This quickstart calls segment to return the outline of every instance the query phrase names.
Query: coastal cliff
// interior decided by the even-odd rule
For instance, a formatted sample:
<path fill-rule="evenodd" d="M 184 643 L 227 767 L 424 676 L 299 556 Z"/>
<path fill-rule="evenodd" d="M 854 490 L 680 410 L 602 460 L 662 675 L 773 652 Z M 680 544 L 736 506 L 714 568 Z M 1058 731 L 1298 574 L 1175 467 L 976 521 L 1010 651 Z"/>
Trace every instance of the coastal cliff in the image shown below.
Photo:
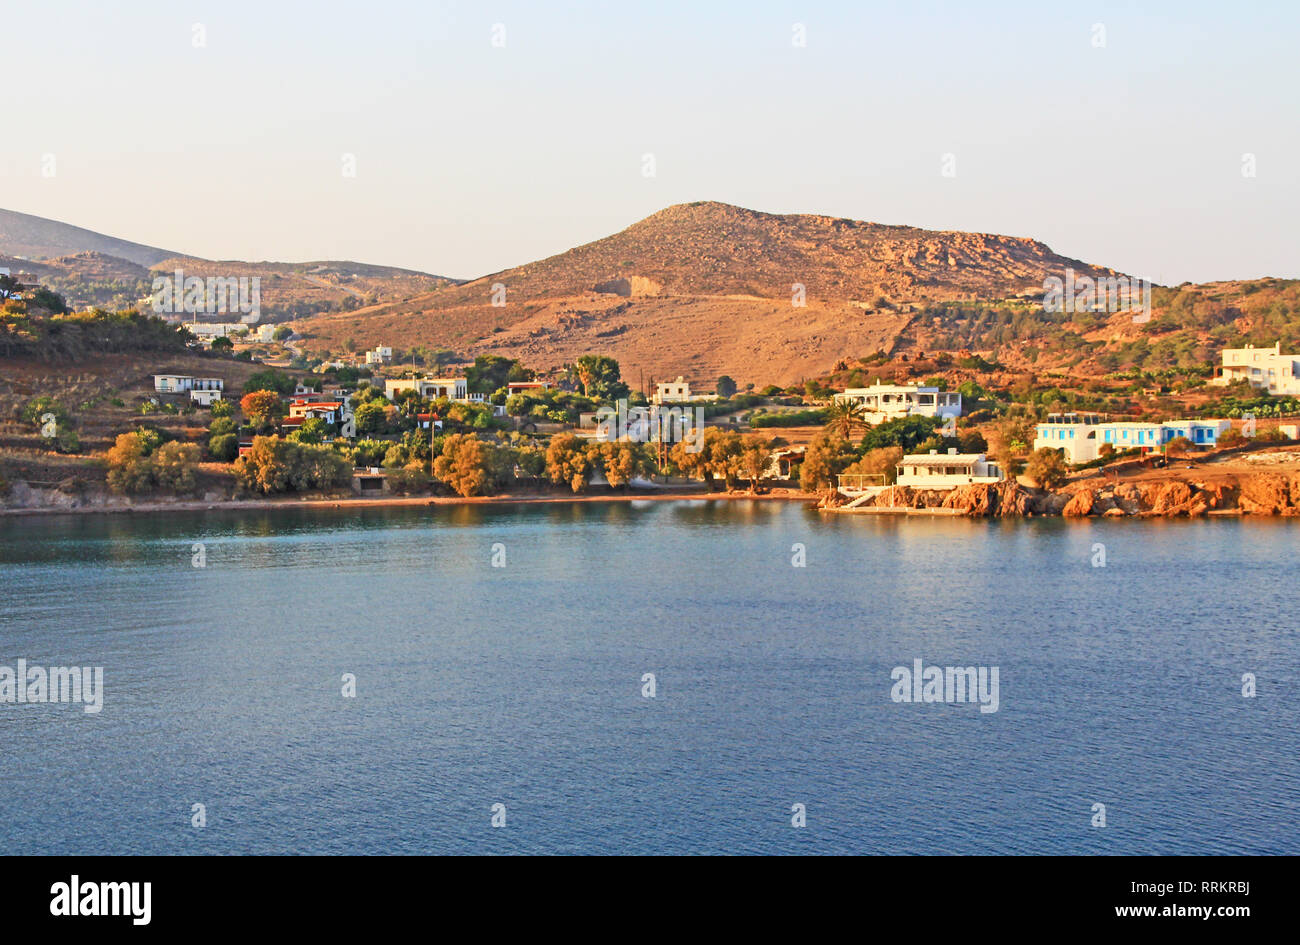
<path fill-rule="evenodd" d="M 1213 513 L 1273 516 L 1300 516 L 1300 473 L 1262 472 L 1250 475 L 1232 477 L 1234 481 L 1214 481 L 1207 477 L 1172 477 L 1148 481 L 1108 483 L 1075 483 L 1054 491 L 1030 488 L 1013 481 L 962 486 L 952 490 L 925 490 L 895 485 L 850 511 L 941 511 L 973 517 L 1007 517 L 1041 515 L 1060 515 L 1067 518 L 1098 517 L 1197 517 Z M 823 497 L 818 507 L 829 509 L 843 508 L 849 499 L 834 491 Z"/>

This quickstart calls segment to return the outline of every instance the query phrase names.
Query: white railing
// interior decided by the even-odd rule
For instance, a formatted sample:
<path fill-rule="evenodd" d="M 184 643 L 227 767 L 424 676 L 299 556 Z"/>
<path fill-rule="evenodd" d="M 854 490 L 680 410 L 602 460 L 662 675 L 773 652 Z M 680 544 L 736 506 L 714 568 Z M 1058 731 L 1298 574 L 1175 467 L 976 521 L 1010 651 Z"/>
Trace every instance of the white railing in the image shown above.
<path fill-rule="evenodd" d="M 870 489 L 882 489 L 887 485 L 884 474 L 842 474 L 837 476 L 837 489 L 842 492 L 858 492 Z"/>

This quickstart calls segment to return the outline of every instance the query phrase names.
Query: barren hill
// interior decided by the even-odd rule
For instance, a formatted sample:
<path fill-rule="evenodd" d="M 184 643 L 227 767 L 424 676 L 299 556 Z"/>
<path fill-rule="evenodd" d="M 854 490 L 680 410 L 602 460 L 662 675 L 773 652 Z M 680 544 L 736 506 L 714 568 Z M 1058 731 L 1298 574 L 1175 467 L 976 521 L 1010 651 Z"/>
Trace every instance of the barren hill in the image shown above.
<path fill-rule="evenodd" d="M 723 372 L 743 381 L 786 382 L 824 370 L 844 355 L 889 349 L 917 311 L 937 301 L 1005 297 L 1042 290 L 1043 278 L 1069 269 L 1094 276 L 1113 272 L 1056 254 L 1039 241 L 1007 236 L 926 230 L 808 214 L 774 215 L 712 201 L 671 206 L 613 235 L 555 256 L 403 302 L 315 319 L 298 325 L 316 351 L 385 344 L 450 349 L 464 356 L 489 352 L 518 357 L 539 368 L 559 364 L 591 351 L 613 355 L 622 362 L 626 376 L 686 377 L 706 385 Z M 491 304 L 500 289 L 504 286 L 505 306 Z"/>

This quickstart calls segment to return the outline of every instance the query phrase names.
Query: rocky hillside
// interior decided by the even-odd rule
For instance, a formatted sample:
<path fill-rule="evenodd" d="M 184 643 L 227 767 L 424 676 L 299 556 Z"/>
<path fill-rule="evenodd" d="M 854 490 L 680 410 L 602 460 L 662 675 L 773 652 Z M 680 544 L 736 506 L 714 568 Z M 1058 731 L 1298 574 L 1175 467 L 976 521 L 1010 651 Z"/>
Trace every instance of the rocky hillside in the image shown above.
<path fill-rule="evenodd" d="M 670 207 L 611 236 L 549 258 L 398 303 L 316 320 L 298 327 L 317 351 L 385 344 L 447 348 L 465 356 L 489 352 L 518 357 L 541 368 L 564 362 L 591 351 L 618 357 L 627 376 L 686 377 L 707 386 L 722 372 L 744 380 L 784 383 L 826 369 L 842 357 L 889 347 L 917 312 L 937 302 L 1040 293 L 1045 275 L 1073 271 L 1096 276 L 1114 273 L 1056 254 L 1040 242 L 1016 237 L 926 230 L 808 214 L 774 215 L 709 201 Z"/>

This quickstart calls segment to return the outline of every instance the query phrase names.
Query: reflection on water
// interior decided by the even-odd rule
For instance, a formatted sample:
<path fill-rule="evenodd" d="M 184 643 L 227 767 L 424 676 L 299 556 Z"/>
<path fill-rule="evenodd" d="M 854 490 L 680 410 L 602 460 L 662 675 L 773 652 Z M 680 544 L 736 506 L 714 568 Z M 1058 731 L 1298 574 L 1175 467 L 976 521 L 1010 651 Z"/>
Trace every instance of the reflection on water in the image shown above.
<path fill-rule="evenodd" d="M 0 519 L 0 662 L 105 667 L 104 711 L 92 717 L 64 706 L 0 705 L 7 764 L 0 766 L 0 812 L 12 852 L 910 852 L 1195 853 L 1296 852 L 1296 684 L 1292 521 L 1062 521 L 823 515 L 791 503 L 699 501 L 317 509 Z M 935 665 L 1000 667 L 1000 710 L 891 702 L 891 669 L 918 658 Z M 508 830 L 487 826 L 491 803 L 510 807 Z M 208 804 L 209 828 L 188 828 L 192 803 Z M 1092 803 L 1107 803 L 1109 827 L 1090 828 Z M 793 802 L 808 805 L 808 828 L 789 827 Z M 1241 698 L 1244 672 L 1258 675 L 1259 698 Z M 341 697 L 342 674 L 356 674 L 357 698 Z M 641 677 L 653 672 L 658 696 L 642 698 Z M 205 567 L 192 567 L 194 543 L 203 544 Z"/>

